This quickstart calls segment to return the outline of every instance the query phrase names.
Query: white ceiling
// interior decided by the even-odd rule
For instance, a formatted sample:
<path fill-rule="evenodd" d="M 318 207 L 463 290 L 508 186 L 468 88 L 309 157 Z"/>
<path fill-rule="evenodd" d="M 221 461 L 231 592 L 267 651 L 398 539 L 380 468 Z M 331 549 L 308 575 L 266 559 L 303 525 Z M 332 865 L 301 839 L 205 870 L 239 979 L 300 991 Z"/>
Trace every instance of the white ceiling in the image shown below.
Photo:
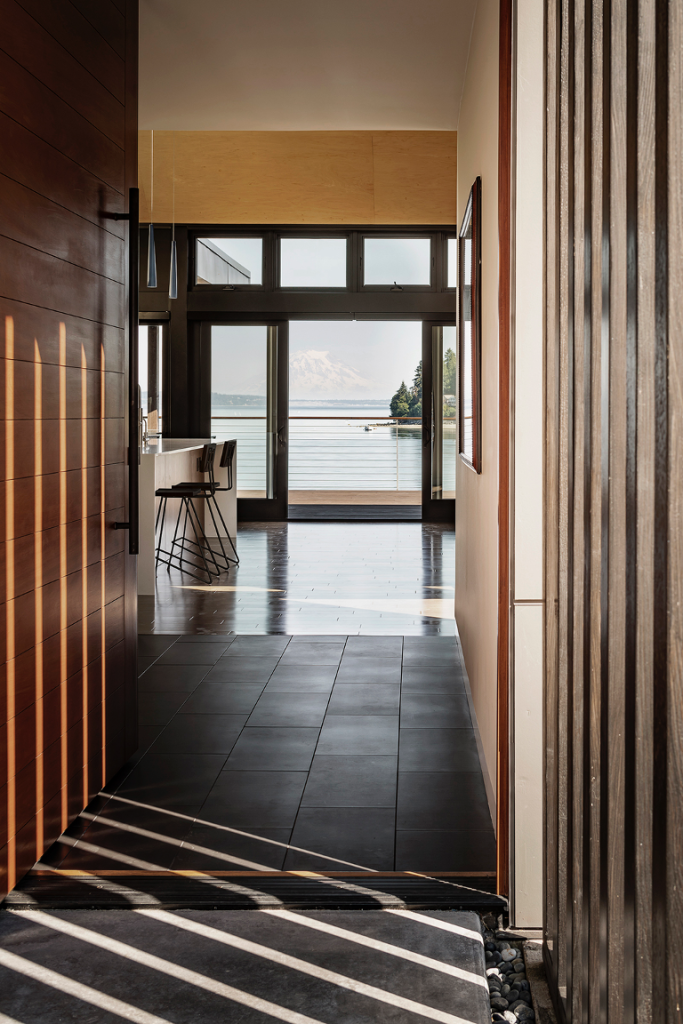
<path fill-rule="evenodd" d="M 476 0 L 240 0 L 140 0 L 140 129 L 170 130 L 456 130 Z"/>

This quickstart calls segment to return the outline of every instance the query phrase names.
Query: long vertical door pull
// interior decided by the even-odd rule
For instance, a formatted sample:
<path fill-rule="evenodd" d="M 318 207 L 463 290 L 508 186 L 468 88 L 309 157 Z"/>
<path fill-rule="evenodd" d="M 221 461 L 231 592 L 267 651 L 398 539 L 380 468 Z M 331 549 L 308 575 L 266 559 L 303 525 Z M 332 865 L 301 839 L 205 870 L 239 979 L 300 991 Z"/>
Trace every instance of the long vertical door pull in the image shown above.
<path fill-rule="evenodd" d="M 128 498 L 129 513 L 128 522 L 114 523 L 114 529 L 129 529 L 129 554 L 139 554 L 139 474 L 140 452 L 140 408 L 138 356 L 139 282 L 139 189 L 129 188 L 129 212 L 125 214 L 115 214 L 114 219 L 128 221 L 128 383 L 128 467 L 129 475 Z"/>

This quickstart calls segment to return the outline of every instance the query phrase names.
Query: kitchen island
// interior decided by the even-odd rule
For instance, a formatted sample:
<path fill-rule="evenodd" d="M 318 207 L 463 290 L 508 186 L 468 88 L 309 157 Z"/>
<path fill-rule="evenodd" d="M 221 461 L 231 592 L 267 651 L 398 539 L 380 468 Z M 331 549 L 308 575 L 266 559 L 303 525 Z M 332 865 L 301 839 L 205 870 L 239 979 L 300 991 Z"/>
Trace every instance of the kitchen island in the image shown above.
<path fill-rule="evenodd" d="M 160 500 L 155 497 L 156 489 L 169 487 L 184 481 L 208 482 L 208 477 L 197 470 L 197 459 L 204 445 L 210 443 L 217 443 L 214 477 L 219 487 L 227 486 L 228 468 L 220 468 L 219 464 L 224 443 L 200 438 L 148 438 L 141 451 L 139 478 L 140 491 L 139 510 L 140 552 L 138 559 L 138 595 L 155 595 L 155 521 Z M 216 498 L 231 537 L 235 543 L 237 528 L 236 480 L 236 453 L 233 462 L 233 486 L 231 490 L 216 493 Z M 177 502 L 169 501 L 167 510 L 165 533 L 167 542 L 163 545 L 168 549 L 177 517 Z M 211 518 L 207 515 L 204 525 L 208 540 L 216 535 Z M 199 515 L 203 516 L 205 501 L 196 502 Z"/>

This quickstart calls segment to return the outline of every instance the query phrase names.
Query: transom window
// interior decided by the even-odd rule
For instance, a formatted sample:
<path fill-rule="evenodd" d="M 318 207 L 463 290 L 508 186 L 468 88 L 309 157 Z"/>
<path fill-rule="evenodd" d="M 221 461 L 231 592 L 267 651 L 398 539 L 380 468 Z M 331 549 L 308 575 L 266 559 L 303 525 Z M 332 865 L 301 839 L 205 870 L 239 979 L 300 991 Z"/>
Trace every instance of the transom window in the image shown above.
<path fill-rule="evenodd" d="M 455 229 L 384 228 L 375 230 L 364 228 L 345 228 L 275 229 L 271 228 L 192 231 L 190 280 L 194 289 L 252 290 L 256 288 L 269 292 L 310 290 L 335 292 L 422 291 L 440 292 L 454 289 L 457 281 L 457 237 Z"/>

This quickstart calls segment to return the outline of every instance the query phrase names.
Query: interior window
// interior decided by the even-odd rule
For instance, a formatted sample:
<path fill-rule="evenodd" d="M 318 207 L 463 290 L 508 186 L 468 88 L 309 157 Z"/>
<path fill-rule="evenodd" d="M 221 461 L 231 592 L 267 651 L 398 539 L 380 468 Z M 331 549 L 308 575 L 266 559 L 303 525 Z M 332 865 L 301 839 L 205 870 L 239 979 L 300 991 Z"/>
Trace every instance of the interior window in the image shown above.
<path fill-rule="evenodd" d="M 364 272 L 363 279 L 365 285 L 429 285 L 431 281 L 431 238 L 364 238 Z"/>
<path fill-rule="evenodd" d="M 453 288 L 457 287 L 458 260 L 458 239 L 454 237 L 447 240 L 447 288 Z"/>
<path fill-rule="evenodd" d="M 346 288 L 347 284 L 347 238 L 282 238 L 280 245 L 280 287 Z"/>
<path fill-rule="evenodd" d="M 197 238 L 196 247 L 196 272 L 195 283 L 217 285 L 261 285 L 263 280 L 263 238 L 243 237 Z"/>

